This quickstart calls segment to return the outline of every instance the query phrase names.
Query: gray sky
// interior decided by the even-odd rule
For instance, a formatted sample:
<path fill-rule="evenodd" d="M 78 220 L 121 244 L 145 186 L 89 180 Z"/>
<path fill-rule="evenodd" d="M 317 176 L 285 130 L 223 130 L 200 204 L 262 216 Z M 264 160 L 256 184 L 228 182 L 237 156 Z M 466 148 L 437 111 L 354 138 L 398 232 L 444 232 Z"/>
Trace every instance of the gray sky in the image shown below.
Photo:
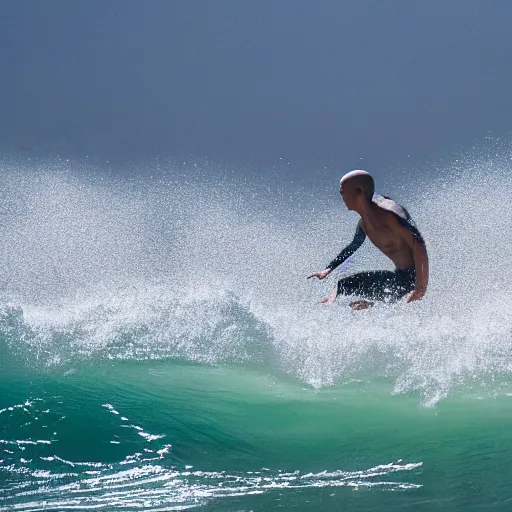
<path fill-rule="evenodd" d="M 404 165 L 409 155 L 416 160 L 445 155 L 482 141 L 487 135 L 509 136 L 512 131 L 512 38 L 510 27 L 512 4 L 509 0 L 371 0 L 353 1 L 331 0 L 218 0 L 214 1 L 140 0 L 0 0 L 0 150 L 94 157 L 118 161 L 166 157 L 204 158 L 232 163 L 271 164 L 283 158 L 303 167 L 327 165 L 346 169 L 362 164 L 371 168 Z"/>

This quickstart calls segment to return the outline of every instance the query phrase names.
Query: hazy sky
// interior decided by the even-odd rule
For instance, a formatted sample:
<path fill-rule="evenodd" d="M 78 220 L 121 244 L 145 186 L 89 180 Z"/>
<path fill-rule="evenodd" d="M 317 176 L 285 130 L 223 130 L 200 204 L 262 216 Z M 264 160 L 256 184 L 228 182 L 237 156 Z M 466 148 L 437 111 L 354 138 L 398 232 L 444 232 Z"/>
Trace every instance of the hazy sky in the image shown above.
<path fill-rule="evenodd" d="M 512 133 L 512 2 L 508 0 L 353 0 L 220 0 L 212 1 L 176 0 L 0 0 L 0 150 L 93 156 L 103 159 L 135 160 L 157 157 L 203 157 L 224 162 L 271 163 L 283 158 L 298 164 L 357 167 L 362 157 L 365 166 L 382 167 L 404 164 L 409 156 L 418 159 L 447 154 L 483 140 L 487 135 L 508 136 Z"/>

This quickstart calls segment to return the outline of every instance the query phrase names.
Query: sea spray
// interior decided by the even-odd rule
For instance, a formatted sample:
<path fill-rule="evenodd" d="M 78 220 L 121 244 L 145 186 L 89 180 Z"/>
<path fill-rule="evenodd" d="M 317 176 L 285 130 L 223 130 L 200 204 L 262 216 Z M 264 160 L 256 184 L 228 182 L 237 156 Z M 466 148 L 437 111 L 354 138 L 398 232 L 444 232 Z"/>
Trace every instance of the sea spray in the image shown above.
<path fill-rule="evenodd" d="M 422 303 L 379 306 L 365 312 L 352 313 L 341 296 L 331 307 L 317 303 L 335 282 L 336 276 L 321 282 L 306 281 L 305 276 L 322 268 L 351 238 L 358 218 L 342 205 L 304 190 L 298 202 L 273 202 L 277 194 L 267 195 L 264 187 L 224 184 L 222 188 L 193 179 L 186 185 L 172 179 L 125 183 L 90 172 L 89 176 L 47 165 L 24 172 L 20 165 L 3 166 L 2 191 L 5 206 L 1 222 L 3 298 L 2 327 L 12 353 L 22 353 L 31 366 L 30 353 L 45 369 L 96 358 L 145 359 L 176 358 L 207 363 L 238 362 L 271 365 L 275 371 L 287 373 L 315 387 L 328 386 L 347 378 L 378 376 L 394 378 L 396 392 L 420 391 L 423 403 L 430 406 L 457 386 L 485 384 L 512 370 L 510 309 L 512 298 L 510 291 L 512 248 L 507 236 L 512 210 L 508 195 L 510 163 L 503 158 L 492 161 L 468 160 L 465 167 L 459 162 L 418 186 L 413 183 L 384 192 L 406 205 L 427 241 L 431 267 L 429 291 Z M 357 270 L 390 268 L 390 262 L 367 241 L 357 255 Z"/>
<path fill-rule="evenodd" d="M 337 193 L 337 179 L 323 192 L 252 183 L 166 176 L 147 180 L 124 180 L 69 163 L 2 164 L 0 226 L 3 244 L 0 326 L 0 510 L 184 510 L 274 510 L 281 502 L 296 510 L 422 510 L 479 511 L 491 504 L 498 510 L 508 510 L 510 472 L 510 305 L 509 180 L 510 161 L 502 159 L 458 162 L 415 184 L 398 182 L 386 192 L 408 208 L 427 241 L 431 266 L 429 293 L 421 303 L 381 306 L 353 313 L 342 296 L 330 307 L 318 303 L 341 274 L 335 273 L 323 281 L 306 281 L 306 276 L 321 269 L 351 239 L 358 217 L 346 211 Z M 355 270 L 390 268 L 390 264 L 368 241 L 357 254 Z"/>

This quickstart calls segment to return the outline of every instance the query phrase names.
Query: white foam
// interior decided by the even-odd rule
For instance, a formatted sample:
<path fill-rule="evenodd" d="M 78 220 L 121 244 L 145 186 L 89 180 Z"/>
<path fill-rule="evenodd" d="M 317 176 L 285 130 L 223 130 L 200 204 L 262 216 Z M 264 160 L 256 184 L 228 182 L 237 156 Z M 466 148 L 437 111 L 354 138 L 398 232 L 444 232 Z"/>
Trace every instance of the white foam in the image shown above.
<path fill-rule="evenodd" d="M 509 240 L 512 211 L 508 190 L 512 184 L 510 159 L 504 155 L 490 162 L 472 161 L 439 171 L 437 178 L 419 188 L 384 191 L 406 206 L 426 239 L 431 265 L 430 287 L 424 302 L 393 305 L 355 313 L 346 308 L 347 300 L 341 299 L 331 306 L 317 304 L 335 282 L 333 278 L 318 282 L 305 281 L 308 274 L 321 269 L 351 240 L 358 219 L 341 204 L 304 194 L 299 208 L 270 202 L 248 190 L 224 190 L 167 184 L 129 187 L 120 183 L 86 180 L 46 169 L 31 173 L 4 174 L 3 191 L 14 201 L 0 228 L 3 239 L 4 315 L 21 315 L 21 328 L 11 335 L 12 343 L 26 343 L 46 364 L 61 365 L 79 357 L 142 358 L 182 357 L 198 361 L 268 361 L 314 386 L 324 386 L 361 374 L 393 377 L 396 393 L 419 391 L 425 404 L 433 404 L 456 386 L 485 382 L 512 371 L 510 308 L 512 304 L 512 245 Z M 358 268 L 390 268 L 389 262 L 367 241 L 358 254 Z"/>

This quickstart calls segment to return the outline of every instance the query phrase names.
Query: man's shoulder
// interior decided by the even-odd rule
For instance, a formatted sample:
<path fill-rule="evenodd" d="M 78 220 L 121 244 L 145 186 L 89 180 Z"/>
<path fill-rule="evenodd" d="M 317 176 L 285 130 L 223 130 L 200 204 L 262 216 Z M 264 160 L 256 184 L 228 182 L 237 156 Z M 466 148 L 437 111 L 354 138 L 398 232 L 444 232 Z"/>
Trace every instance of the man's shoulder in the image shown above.
<path fill-rule="evenodd" d="M 389 197 L 378 194 L 374 194 L 372 200 L 378 207 L 399 217 L 404 220 L 409 221 L 411 218 L 407 210 L 402 206 L 394 200 Z"/>
<path fill-rule="evenodd" d="M 398 223 L 403 227 L 410 231 L 415 239 L 423 244 L 425 244 L 424 240 L 417 227 L 414 221 L 407 210 L 401 205 L 392 199 L 388 197 L 375 194 L 371 200 L 381 208 L 391 213 Z"/>

